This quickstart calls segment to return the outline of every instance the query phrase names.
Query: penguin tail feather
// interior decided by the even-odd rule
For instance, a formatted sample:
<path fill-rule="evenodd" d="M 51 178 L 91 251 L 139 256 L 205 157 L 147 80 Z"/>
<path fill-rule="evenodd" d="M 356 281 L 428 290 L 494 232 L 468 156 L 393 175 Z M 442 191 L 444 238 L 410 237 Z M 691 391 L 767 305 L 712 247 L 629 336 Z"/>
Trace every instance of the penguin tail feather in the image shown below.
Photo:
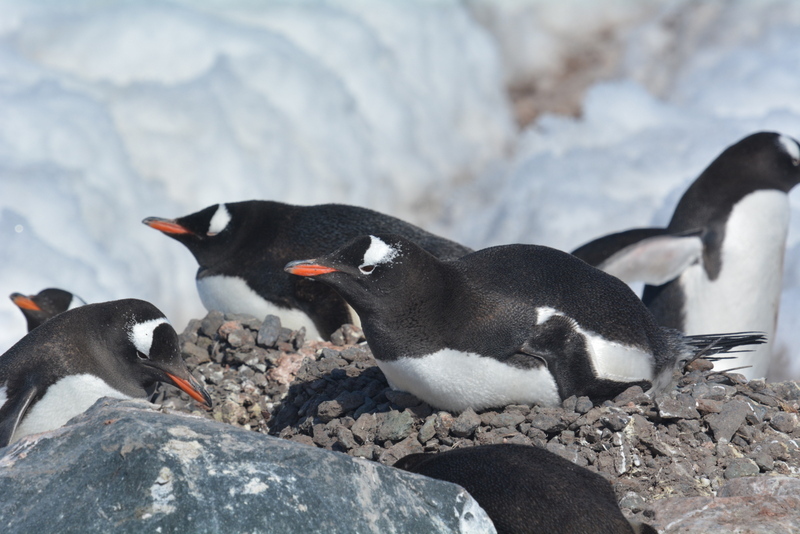
<path fill-rule="evenodd" d="M 691 350 L 687 364 L 699 358 L 703 358 L 712 361 L 716 361 L 733 358 L 722 356 L 714 356 L 720 354 L 727 354 L 743 352 L 749 352 L 753 349 L 745 349 L 733 350 L 745 346 L 765 344 L 767 341 L 767 336 L 762 332 L 737 332 L 735 333 L 692 335 L 683 337 L 684 344 Z"/>

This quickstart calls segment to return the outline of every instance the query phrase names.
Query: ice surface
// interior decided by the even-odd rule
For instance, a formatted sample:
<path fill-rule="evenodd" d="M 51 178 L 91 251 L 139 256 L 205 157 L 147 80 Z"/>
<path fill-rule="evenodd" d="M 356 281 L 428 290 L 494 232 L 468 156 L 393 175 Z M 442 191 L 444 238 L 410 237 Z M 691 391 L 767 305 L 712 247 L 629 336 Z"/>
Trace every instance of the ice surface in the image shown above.
<path fill-rule="evenodd" d="M 512 242 L 540 243 L 569 250 L 604 233 L 637 226 L 666 223 L 681 192 L 722 149 L 756 130 L 775 130 L 800 138 L 800 4 L 786 0 L 723 2 L 660 1 L 632 2 L 349 1 L 137 1 L 29 2 L 5 0 L 0 3 L 0 295 L 60 286 L 93 301 L 136 296 L 154 302 L 180 330 L 188 319 L 203 314 L 193 281 L 196 264 L 186 249 L 139 222 L 146 216 L 176 217 L 219 202 L 259 198 L 297 203 L 346 202 L 389 212 L 475 247 Z M 610 66 L 584 96 L 580 118 L 546 115 L 520 133 L 515 130 L 503 84 L 532 78 L 558 92 L 560 80 L 590 53 Z M 795 190 L 777 345 L 792 363 L 787 377 L 800 375 L 800 198 Z M 0 305 L 0 352 L 24 334 L 25 321 L 10 301 Z"/>

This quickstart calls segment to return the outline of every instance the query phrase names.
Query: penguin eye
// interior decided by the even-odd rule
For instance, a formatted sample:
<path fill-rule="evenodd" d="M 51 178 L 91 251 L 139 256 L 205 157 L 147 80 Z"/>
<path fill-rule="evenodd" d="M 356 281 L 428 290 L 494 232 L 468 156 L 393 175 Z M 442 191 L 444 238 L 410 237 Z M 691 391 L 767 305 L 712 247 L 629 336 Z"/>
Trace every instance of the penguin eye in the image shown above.
<path fill-rule="evenodd" d="M 793 158 L 792 161 L 793 166 L 798 167 L 796 166 L 800 165 L 800 159 L 796 158 Z"/>
<path fill-rule="evenodd" d="M 149 356 L 138 350 L 135 352 L 137 353 L 137 357 L 141 360 L 148 360 L 150 359 Z"/>
<path fill-rule="evenodd" d="M 359 270 L 364 274 L 369 274 L 375 269 L 375 265 L 361 265 L 363 266 L 359 266 Z"/>

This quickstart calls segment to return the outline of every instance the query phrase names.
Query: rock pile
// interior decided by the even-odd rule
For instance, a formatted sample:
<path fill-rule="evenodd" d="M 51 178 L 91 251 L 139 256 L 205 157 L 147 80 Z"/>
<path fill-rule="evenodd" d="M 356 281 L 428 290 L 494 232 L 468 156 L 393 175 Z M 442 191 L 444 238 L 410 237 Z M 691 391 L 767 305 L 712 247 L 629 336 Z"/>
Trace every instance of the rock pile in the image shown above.
<path fill-rule="evenodd" d="M 214 311 L 202 320 L 193 320 L 182 335 L 184 355 L 195 376 L 206 383 L 216 405 L 204 416 L 297 442 L 389 464 L 408 454 L 493 443 L 518 443 L 543 447 L 607 477 L 614 485 L 622 508 L 629 517 L 646 521 L 654 519 L 654 503 L 665 497 L 711 497 L 729 480 L 757 474 L 800 476 L 800 388 L 796 382 L 768 383 L 758 380 L 747 382 L 736 373 L 718 373 L 699 365 L 679 379 L 677 389 L 652 399 L 636 386 L 597 407 L 586 397 L 566 399 L 560 407 L 514 406 L 477 413 L 469 409 L 459 415 L 435 410 L 411 395 L 390 389 L 356 327 L 347 326 L 336 333 L 331 342 L 304 342 L 304 333 L 281 328 L 278 318 L 268 316 L 263 322 L 249 316 L 226 316 Z M 200 412 L 200 408 L 172 388 L 164 391 L 164 405 L 181 411 Z"/>

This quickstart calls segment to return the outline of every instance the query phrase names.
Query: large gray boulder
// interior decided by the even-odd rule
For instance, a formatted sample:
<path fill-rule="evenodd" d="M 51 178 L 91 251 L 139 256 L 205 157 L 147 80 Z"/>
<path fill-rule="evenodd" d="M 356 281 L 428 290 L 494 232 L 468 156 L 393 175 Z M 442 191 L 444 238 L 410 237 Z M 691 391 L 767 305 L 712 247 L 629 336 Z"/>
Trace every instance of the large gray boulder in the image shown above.
<path fill-rule="evenodd" d="M 458 486 L 370 462 L 268 436 L 197 417 L 160 413 L 157 406 L 141 401 L 100 400 L 94 407 L 57 431 L 27 439 L 0 450 L 0 532 L 108 532 L 342 533 L 443 532 L 483 533 L 496 531 L 483 510 Z"/>

